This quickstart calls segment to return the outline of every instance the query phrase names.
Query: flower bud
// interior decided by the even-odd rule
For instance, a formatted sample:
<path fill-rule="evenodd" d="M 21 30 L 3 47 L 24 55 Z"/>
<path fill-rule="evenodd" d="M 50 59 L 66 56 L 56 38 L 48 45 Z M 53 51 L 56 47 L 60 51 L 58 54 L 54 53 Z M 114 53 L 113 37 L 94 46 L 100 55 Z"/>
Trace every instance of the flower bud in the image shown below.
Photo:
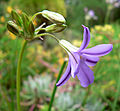
<path fill-rule="evenodd" d="M 30 21 L 28 28 L 29 33 L 33 36 L 34 34 L 35 29 L 32 21 Z"/>
<path fill-rule="evenodd" d="M 29 20 L 28 16 L 24 13 L 23 12 L 21 17 L 22 17 L 24 32 L 27 33 L 30 31 L 28 29 L 30 20 Z"/>
<path fill-rule="evenodd" d="M 65 19 L 61 14 L 54 12 L 46 10 L 45 10 L 41 12 L 43 17 L 44 17 L 50 21 L 57 24 L 64 24 L 66 22 Z"/>
<path fill-rule="evenodd" d="M 18 13 L 14 10 L 12 10 L 11 14 L 12 18 L 18 26 L 22 26 L 22 20 Z"/>
<path fill-rule="evenodd" d="M 7 25 L 7 29 L 11 32 L 17 36 L 19 35 L 19 31 L 17 25 L 12 21 L 8 21 Z"/>
<path fill-rule="evenodd" d="M 59 25 L 55 24 L 53 24 L 51 25 L 46 27 L 45 30 L 47 32 L 57 33 L 63 31 L 66 27 L 66 25 L 64 24 Z"/>

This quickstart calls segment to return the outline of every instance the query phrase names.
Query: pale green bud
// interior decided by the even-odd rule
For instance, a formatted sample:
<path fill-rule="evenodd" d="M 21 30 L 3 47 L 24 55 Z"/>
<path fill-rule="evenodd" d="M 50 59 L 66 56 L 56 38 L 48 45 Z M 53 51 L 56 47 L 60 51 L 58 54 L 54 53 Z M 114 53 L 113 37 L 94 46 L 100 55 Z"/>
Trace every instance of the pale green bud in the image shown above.
<path fill-rule="evenodd" d="M 50 32 L 55 33 L 63 31 L 66 27 L 66 25 L 64 24 L 59 25 L 55 24 L 53 24 L 51 25 L 46 27 L 45 30 L 46 32 Z"/>
<path fill-rule="evenodd" d="M 61 14 L 54 12 L 46 10 L 43 10 L 41 13 L 43 17 L 44 17 L 50 21 L 57 24 L 65 24 L 66 20 L 65 19 Z"/>

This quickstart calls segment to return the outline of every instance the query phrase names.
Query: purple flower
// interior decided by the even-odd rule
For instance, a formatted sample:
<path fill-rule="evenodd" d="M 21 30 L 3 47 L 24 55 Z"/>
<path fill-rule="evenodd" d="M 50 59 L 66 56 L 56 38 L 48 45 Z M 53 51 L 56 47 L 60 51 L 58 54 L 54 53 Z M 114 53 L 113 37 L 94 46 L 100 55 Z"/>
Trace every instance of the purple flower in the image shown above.
<path fill-rule="evenodd" d="M 88 12 L 89 16 L 94 17 L 95 15 L 94 11 L 93 10 L 89 10 Z"/>
<path fill-rule="evenodd" d="M 97 20 L 99 18 L 94 14 L 96 13 L 92 10 L 88 10 L 88 8 L 86 6 L 84 9 L 85 15 L 85 19 L 88 20 L 92 19 Z"/>
<path fill-rule="evenodd" d="M 90 33 L 88 28 L 83 25 L 84 30 L 83 41 L 80 48 L 78 48 L 72 45 L 72 44 L 67 41 L 63 40 L 61 40 L 59 44 L 67 51 L 69 56 L 69 60 L 67 68 L 65 72 L 61 78 L 56 85 L 59 86 L 61 86 L 65 84 L 71 76 L 74 78 L 75 78 L 76 74 L 79 80 L 80 80 L 81 86 L 86 87 L 90 84 L 92 84 L 94 80 L 94 78 L 93 71 L 87 66 L 93 66 L 99 61 L 99 57 L 102 56 L 106 55 L 107 54 L 112 50 L 113 46 L 112 44 L 104 44 L 98 45 L 94 47 L 86 49 L 85 49 L 88 45 L 90 41 Z"/>

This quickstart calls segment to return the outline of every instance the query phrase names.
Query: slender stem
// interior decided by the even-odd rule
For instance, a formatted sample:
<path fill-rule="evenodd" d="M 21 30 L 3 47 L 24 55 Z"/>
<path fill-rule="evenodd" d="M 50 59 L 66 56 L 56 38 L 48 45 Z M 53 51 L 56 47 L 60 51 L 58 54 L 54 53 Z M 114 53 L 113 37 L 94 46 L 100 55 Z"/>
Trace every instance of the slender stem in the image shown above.
<path fill-rule="evenodd" d="M 31 21 L 33 21 L 37 15 L 43 14 L 41 13 L 43 12 L 39 12 L 35 14 L 34 14 L 31 19 Z"/>
<path fill-rule="evenodd" d="M 49 33 L 41 33 L 43 34 L 36 35 L 35 38 L 37 38 L 41 36 L 49 36 L 53 38 L 59 43 L 59 39 L 58 39 L 53 35 Z"/>
<path fill-rule="evenodd" d="M 84 107 L 87 101 L 91 87 L 92 86 L 88 86 L 88 88 L 84 98 L 82 103 L 82 107 Z"/>
<path fill-rule="evenodd" d="M 109 22 L 110 13 L 112 9 L 112 8 L 108 6 L 107 11 L 105 18 L 105 24 L 108 24 Z"/>
<path fill-rule="evenodd" d="M 59 80 L 62 74 L 66 64 L 67 60 L 65 60 L 59 72 L 59 74 L 57 78 L 56 82 L 54 86 L 53 92 L 51 97 L 51 101 L 50 102 L 48 111 L 51 111 L 52 106 L 54 99 L 57 88 L 56 84 Z"/>
<path fill-rule="evenodd" d="M 24 51 L 26 44 L 27 46 L 27 41 L 25 40 L 22 46 L 18 60 L 17 69 L 16 83 L 16 91 L 17 95 L 16 93 L 17 99 L 17 111 L 21 111 L 20 104 L 20 78 L 21 68 L 21 64 Z"/>

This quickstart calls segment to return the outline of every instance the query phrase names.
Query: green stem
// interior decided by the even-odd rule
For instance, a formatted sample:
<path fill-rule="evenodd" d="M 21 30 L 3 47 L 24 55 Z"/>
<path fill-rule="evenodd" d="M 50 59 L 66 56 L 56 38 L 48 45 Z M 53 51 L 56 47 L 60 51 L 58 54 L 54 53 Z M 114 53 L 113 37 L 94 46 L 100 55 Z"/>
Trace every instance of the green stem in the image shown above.
<path fill-rule="evenodd" d="M 17 111 L 21 111 L 20 104 L 20 79 L 21 65 L 22 59 L 25 47 L 27 45 L 27 41 L 25 40 L 22 46 L 19 57 L 17 66 L 17 70 L 16 83 L 16 91 L 17 95 L 16 93 L 17 99 Z"/>
<path fill-rule="evenodd" d="M 35 14 L 34 14 L 31 19 L 31 21 L 33 21 L 37 15 L 43 14 L 41 13 L 43 12 L 39 12 Z"/>
<path fill-rule="evenodd" d="M 105 18 L 105 24 L 108 24 L 109 22 L 110 13 L 112 9 L 111 7 L 110 9 L 109 5 L 107 11 Z"/>
<path fill-rule="evenodd" d="M 82 107 L 84 107 L 86 103 L 90 92 L 91 86 L 88 86 L 88 88 L 85 96 L 82 103 Z"/>
<path fill-rule="evenodd" d="M 67 60 L 65 60 L 59 72 L 59 74 L 57 78 L 56 83 L 55 83 L 52 95 L 51 100 L 50 102 L 48 111 L 51 111 L 52 106 L 54 99 L 57 88 L 56 84 L 59 80 L 62 74 L 66 64 Z"/>
<path fill-rule="evenodd" d="M 44 33 L 36 35 L 34 39 L 39 37 L 42 36 L 49 36 L 53 38 L 59 43 L 59 39 L 58 39 L 53 35 L 49 33 Z"/>

